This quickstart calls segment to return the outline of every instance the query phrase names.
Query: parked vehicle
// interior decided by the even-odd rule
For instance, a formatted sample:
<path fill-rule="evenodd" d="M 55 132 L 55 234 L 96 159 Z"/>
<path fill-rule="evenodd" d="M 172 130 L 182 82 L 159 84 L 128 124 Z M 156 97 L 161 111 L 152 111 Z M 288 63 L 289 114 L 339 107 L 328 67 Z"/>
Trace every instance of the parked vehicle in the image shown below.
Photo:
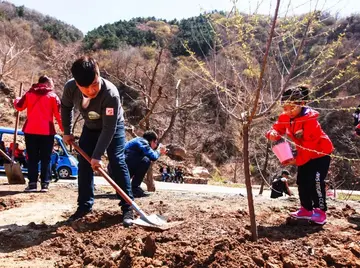
<path fill-rule="evenodd" d="M 59 154 L 59 158 L 57 168 L 57 172 L 60 179 L 65 179 L 71 177 L 78 176 L 78 160 L 68 152 L 66 147 L 63 141 L 61 136 L 55 134 L 54 139 L 55 139 L 54 143 L 54 147 Z M 0 127 L 0 141 L 4 141 L 5 136 L 9 135 L 9 139 L 12 140 L 11 138 L 14 134 L 14 128 Z M 20 137 L 25 135 L 22 131 L 18 130 L 17 135 Z M 4 166 L 0 165 L 0 171 L 4 171 Z M 22 168 L 22 171 L 26 173 L 28 168 Z"/>

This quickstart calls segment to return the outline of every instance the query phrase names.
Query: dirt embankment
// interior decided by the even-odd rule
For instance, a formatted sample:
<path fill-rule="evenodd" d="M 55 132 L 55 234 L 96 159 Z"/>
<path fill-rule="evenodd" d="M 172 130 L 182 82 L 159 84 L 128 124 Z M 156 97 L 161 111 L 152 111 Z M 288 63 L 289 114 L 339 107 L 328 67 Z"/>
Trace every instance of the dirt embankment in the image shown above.
<path fill-rule="evenodd" d="M 176 192 L 157 192 L 150 197 L 137 200 L 140 206 L 149 213 L 159 213 L 167 216 L 170 221 L 183 220 L 183 224 L 164 232 L 150 232 L 137 227 L 126 229 L 122 227 L 122 217 L 114 195 L 99 188 L 96 192 L 96 201 L 93 213 L 78 222 L 66 225 L 65 220 L 76 207 L 76 188 L 67 186 L 54 186 L 48 194 L 25 194 L 20 192 L 20 186 L 0 186 L 0 199 L 6 204 L 14 204 L 1 211 L 0 224 L 0 267 L 192 267 L 352 267 L 360 267 L 360 203 L 351 203 L 347 204 L 333 200 L 329 205 L 329 223 L 322 227 L 302 222 L 287 222 L 287 212 L 297 207 L 297 199 L 270 200 L 264 197 L 255 197 L 259 237 L 257 243 L 250 240 L 249 220 L 245 198 L 240 196 L 215 194 L 200 194 Z"/>

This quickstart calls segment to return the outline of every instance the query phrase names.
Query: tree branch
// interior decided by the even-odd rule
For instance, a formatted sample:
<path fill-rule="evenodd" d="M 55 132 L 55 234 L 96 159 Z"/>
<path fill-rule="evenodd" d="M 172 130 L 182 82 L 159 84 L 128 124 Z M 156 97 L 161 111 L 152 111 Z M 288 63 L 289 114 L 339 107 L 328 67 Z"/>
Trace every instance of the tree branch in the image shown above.
<path fill-rule="evenodd" d="M 260 76 L 258 82 L 258 87 L 256 93 L 255 99 L 253 104 L 254 104 L 253 108 L 247 120 L 247 123 L 250 124 L 254 117 L 258 106 L 258 102 L 263 83 L 263 79 L 267 63 L 267 60 L 269 53 L 273 37 L 278 15 L 280 3 L 280 0 L 277 0 L 277 2 L 273 21 L 272 26 L 267 44 L 266 50 L 265 53 L 262 64 Z"/>

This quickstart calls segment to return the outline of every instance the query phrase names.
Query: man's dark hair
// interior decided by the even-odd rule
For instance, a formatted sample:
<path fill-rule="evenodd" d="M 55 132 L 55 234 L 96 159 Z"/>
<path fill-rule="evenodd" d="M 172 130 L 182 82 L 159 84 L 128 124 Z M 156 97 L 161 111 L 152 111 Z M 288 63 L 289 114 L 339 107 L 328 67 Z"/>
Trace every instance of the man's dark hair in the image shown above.
<path fill-rule="evenodd" d="M 147 140 L 150 144 L 151 141 L 156 141 L 158 138 L 157 134 L 153 131 L 150 130 L 146 131 L 145 132 L 143 135 L 143 138 Z"/>
<path fill-rule="evenodd" d="M 39 83 L 43 84 L 44 83 L 50 83 L 51 82 L 51 78 L 50 78 L 47 76 L 45 75 L 43 75 L 39 77 L 38 82 Z"/>
<path fill-rule="evenodd" d="M 300 102 L 309 100 L 309 96 L 310 92 L 308 87 L 306 86 L 296 86 L 298 87 L 293 87 L 286 90 L 283 94 L 281 98 L 281 101 L 284 102 L 288 101 L 293 102 Z"/>
<path fill-rule="evenodd" d="M 289 176 L 290 175 L 289 171 L 285 170 L 282 170 L 281 175 L 288 175 Z"/>
<path fill-rule="evenodd" d="M 79 86 L 86 87 L 90 86 L 93 82 L 97 74 L 99 74 L 99 68 L 97 63 L 96 60 L 91 57 L 87 56 L 82 56 L 74 62 L 71 68 L 71 72 L 75 80 Z"/>

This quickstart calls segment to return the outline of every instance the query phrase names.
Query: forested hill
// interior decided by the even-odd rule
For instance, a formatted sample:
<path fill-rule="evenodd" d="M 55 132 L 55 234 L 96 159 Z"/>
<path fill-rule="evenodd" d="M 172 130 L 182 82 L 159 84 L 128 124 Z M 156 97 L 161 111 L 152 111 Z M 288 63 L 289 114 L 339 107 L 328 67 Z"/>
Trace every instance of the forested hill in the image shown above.
<path fill-rule="evenodd" d="M 43 15 L 43 14 L 31 9 L 27 8 L 24 6 L 15 6 L 14 4 L 4 1 L 0 1 L 0 19 L 3 20 L 13 21 L 18 19 L 19 20 L 27 21 L 34 32 L 39 33 L 39 30 L 43 30 L 49 34 L 51 38 L 61 42 L 64 44 L 77 41 L 83 38 L 83 34 L 80 30 L 73 26 L 65 23 L 55 18 L 48 16 Z"/>
<path fill-rule="evenodd" d="M 168 45 L 173 56 L 188 55 L 188 53 L 182 44 L 186 43 L 191 51 L 202 57 L 208 55 L 214 37 L 214 33 L 206 15 L 199 15 L 199 16 L 183 19 L 179 21 L 175 19 L 170 21 L 154 18 L 156 17 L 140 18 L 134 18 L 128 21 L 121 20 L 112 24 L 106 24 L 88 32 L 83 41 L 84 48 L 89 50 L 110 49 L 117 49 L 120 45 L 141 46 L 150 46 L 157 42 L 159 38 L 162 39 L 159 45 Z M 225 15 L 222 11 L 218 13 Z"/>

